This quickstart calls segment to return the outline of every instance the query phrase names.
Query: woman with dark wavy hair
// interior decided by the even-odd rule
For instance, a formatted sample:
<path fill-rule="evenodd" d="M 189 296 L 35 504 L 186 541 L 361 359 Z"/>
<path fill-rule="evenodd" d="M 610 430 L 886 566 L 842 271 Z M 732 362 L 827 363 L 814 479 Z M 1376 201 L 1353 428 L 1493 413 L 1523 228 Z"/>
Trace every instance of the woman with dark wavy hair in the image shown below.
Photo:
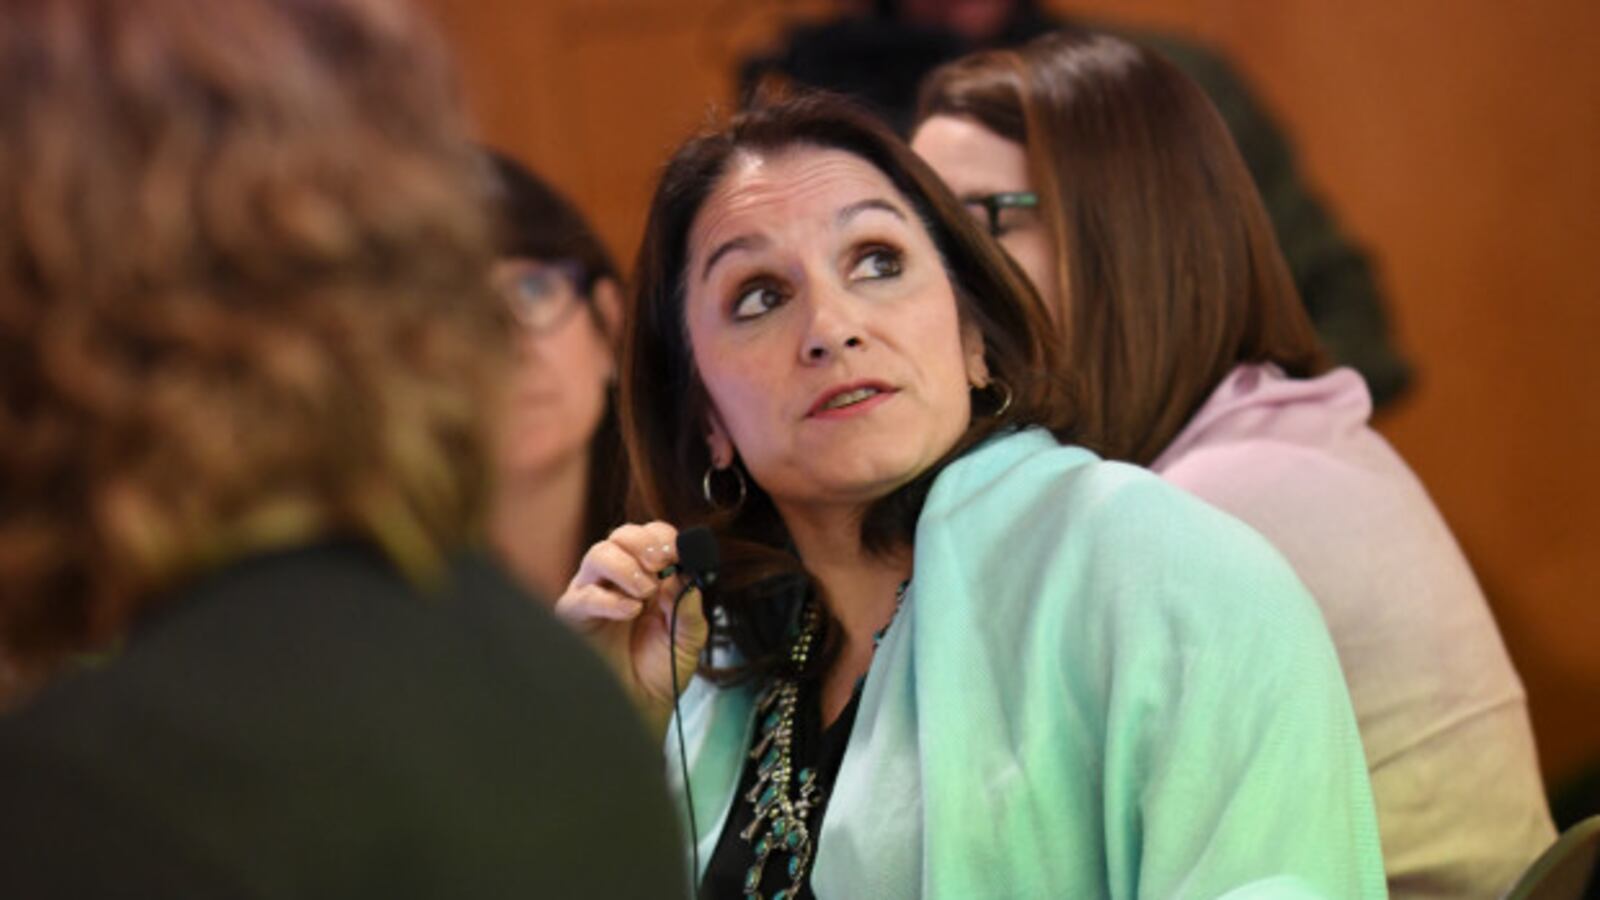
<path fill-rule="evenodd" d="M 1335 657 L 1314 606 L 1285 564 L 1253 532 L 1146 473 L 1057 441 L 1074 433 L 1072 388 L 1050 377 L 1056 347 L 1036 295 L 926 166 L 877 123 L 834 100 L 802 98 L 757 109 L 688 142 L 670 160 L 654 197 L 626 322 L 622 416 L 647 524 L 623 526 L 591 550 L 557 609 L 589 634 L 656 722 L 668 720 L 678 680 L 699 669 L 681 698 L 668 752 L 689 821 L 705 896 L 1216 896 L 1235 889 L 1378 897 L 1383 887 L 1365 768 Z M 728 564 L 706 598 L 690 593 L 671 628 L 681 574 L 664 579 L 678 527 L 709 524 L 720 537 Z"/>
<path fill-rule="evenodd" d="M 1398 896 L 1499 896 L 1552 838 L 1523 694 L 1481 591 L 1442 518 L 1406 464 L 1368 424 L 1372 404 L 1361 378 L 1349 369 L 1328 369 L 1252 181 L 1221 119 L 1196 83 L 1158 55 L 1116 36 L 1065 31 L 1012 51 L 977 54 L 929 76 L 913 147 L 934 167 L 1045 295 L 1068 351 L 1060 364 L 1084 385 L 1080 434 L 1110 458 L 1142 464 L 1259 530 L 1287 557 L 1322 608 L 1349 681 L 1374 786 L 1391 892 Z"/>
<path fill-rule="evenodd" d="M 0 5 L 0 607 L 0 655 L 18 666 L 31 693 L 0 721 L 0 895 L 8 897 L 355 897 L 660 896 L 680 871 L 666 794 L 634 715 L 591 653 L 484 561 L 459 550 L 479 540 L 491 487 L 490 428 L 511 354 L 507 316 L 484 278 L 492 260 L 482 163 L 467 134 L 443 52 L 406 7 L 390 0 L 12 0 Z M 631 866 L 606 865 L 603 837 L 626 840 Z"/>

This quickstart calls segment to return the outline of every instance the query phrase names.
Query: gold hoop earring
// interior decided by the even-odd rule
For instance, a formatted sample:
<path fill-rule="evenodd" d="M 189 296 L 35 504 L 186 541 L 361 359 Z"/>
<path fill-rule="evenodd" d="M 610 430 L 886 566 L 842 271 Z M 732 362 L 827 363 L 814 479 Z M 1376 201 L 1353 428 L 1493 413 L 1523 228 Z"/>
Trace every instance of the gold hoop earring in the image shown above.
<path fill-rule="evenodd" d="M 998 392 L 1001 397 L 998 407 L 989 415 L 993 418 L 999 418 L 1007 412 L 1012 404 L 1014 398 L 1012 390 L 1008 384 L 1002 380 L 995 378 L 981 388 L 985 390 L 993 390 Z"/>
<path fill-rule="evenodd" d="M 737 512 L 742 506 L 746 499 L 747 493 L 747 483 L 741 469 L 736 465 L 730 465 L 727 470 L 734 474 L 737 485 L 737 499 L 729 506 L 722 506 L 716 501 L 713 489 L 712 480 L 714 473 L 720 471 L 713 465 L 709 465 L 702 479 L 702 492 L 705 500 L 711 509 L 724 512 Z"/>
<path fill-rule="evenodd" d="M 1012 404 L 1014 397 L 1012 389 L 1006 382 L 996 379 L 994 382 L 1003 393 L 1003 399 L 999 407 L 992 415 L 996 418 L 1003 416 L 1009 409 Z"/>

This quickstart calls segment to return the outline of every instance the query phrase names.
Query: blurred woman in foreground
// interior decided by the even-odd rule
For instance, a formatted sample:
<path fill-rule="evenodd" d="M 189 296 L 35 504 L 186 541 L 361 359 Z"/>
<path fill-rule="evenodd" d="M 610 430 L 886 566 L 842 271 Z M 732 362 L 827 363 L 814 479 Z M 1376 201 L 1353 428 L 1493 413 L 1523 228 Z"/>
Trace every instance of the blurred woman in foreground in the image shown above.
<path fill-rule="evenodd" d="M 1045 298 L 1068 349 L 1060 364 L 1086 387 L 1079 421 L 1082 437 L 1110 458 L 1144 465 L 1259 530 L 1288 558 L 1323 610 L 1349 682 L 1372 776 L 1391 890 L 1398 896 L 1494 896 L 1502 893 L 1554 835 L 1543 797 L 1523 693 L 1477 583 L 1437 510 L 1403 460 L 1368 425 L 1371 403 L 1360 377 L 1346 368 L 1328 371 L 1255 189 L 1224 125 L 1198 86 L 1163 59 L 1118 37 L 1069 32 L 1040 39 L 1018 51 L 979 54 L 935 72 L 926 82 L 914 146 L 1026 272 Z"/>
<path fill-rule="evenodd" d="M 590 635 L 656 721 L 667 721 L 677 673 L 694 671 L 710 621 L 709 656 L 681 699 L 684 782 L 705 896 L 1215 896 L 1233 889 L 1377 897 L 1383 882 L 1363 762 L 1336 660 L 1314 606 L 1283 562 L 1254 533 L 1144 472 L 1057 442 L 1071 431 L 1070 393 L 1048 376 L 1055 348 L 1036 296 L 927 168 L 873 120 L 827 101 L 802 99 L 754 111 L 685 144 L 670 161 L 654 198 L 626 325 L 623 416 L 641 499 L 658 521 L 622 527 L 591 550 L 557 609 Z M 728 560 L 705 617 L 691 594 L 669 642 L 670 608 L 680 577 L 661 580 L 679 526 L 714 526 Z"/>
<path fill-rule="evenodd" d="M 484 561 L 456 553 L 479 537 L 490 488 L 490 426 L 510 356 L 507 317 L 483 278 L 491 259 L 482 167 L 467 135 L 441 50 L 405 7 L 387 0 L 14 0 L 0 5 L 0 393 L 0 656 L 17 663 L 37 691 L 0 721 L 0 897 L 363 897 L 660 896 L 681 872 L 665 790 L 631 710 L 591 653 Z M 630 866 L 609 865 L 611 839 L 627 842 Z"/>

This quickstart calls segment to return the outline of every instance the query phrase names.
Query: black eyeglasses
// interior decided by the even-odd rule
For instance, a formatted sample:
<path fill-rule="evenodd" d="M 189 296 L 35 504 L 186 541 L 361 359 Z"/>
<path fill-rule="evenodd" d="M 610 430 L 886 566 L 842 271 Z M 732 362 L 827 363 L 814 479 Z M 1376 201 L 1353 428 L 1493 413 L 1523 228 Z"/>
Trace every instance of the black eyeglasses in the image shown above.
<path fill-rule="evenodd" d="M 1014 209 L 1036 209 L 1039 205 L 1039 196 L 1033 192 L 1004 192 L 963 197 L 963 203 L 970 207 L 980 207 L 985 213 L 984 223 L 990 235 L 997 238 L 1003 234 L 1006 229 L 1001 220 L 1003 211 Z"/>
<path fill-rule="evenodd" d="M 526 259 L 504 260 L 496 265 L 493 280 L 495 287 L 506 303 L 514 318 L 523 326 L 535 334 L 549 333 L 559 327 L 581 304 L 583 267 L 573 260 L 537 261 Z"/>

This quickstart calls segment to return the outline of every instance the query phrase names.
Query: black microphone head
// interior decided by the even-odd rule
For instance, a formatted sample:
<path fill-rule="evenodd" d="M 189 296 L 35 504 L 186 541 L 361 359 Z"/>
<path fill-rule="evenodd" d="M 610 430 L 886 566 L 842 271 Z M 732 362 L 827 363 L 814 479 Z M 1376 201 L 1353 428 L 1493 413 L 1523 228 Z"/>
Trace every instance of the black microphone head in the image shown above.
<path fill-rule="evenodd" d="M 680 531 L 677 540 L 677 549 L 679 565 L 695 579 L 705 585 L 709 585 L 715 581 L 720 564 L 720 557 L 717 540 L 709 528 L 702 526 L 697 526 Z"/>

